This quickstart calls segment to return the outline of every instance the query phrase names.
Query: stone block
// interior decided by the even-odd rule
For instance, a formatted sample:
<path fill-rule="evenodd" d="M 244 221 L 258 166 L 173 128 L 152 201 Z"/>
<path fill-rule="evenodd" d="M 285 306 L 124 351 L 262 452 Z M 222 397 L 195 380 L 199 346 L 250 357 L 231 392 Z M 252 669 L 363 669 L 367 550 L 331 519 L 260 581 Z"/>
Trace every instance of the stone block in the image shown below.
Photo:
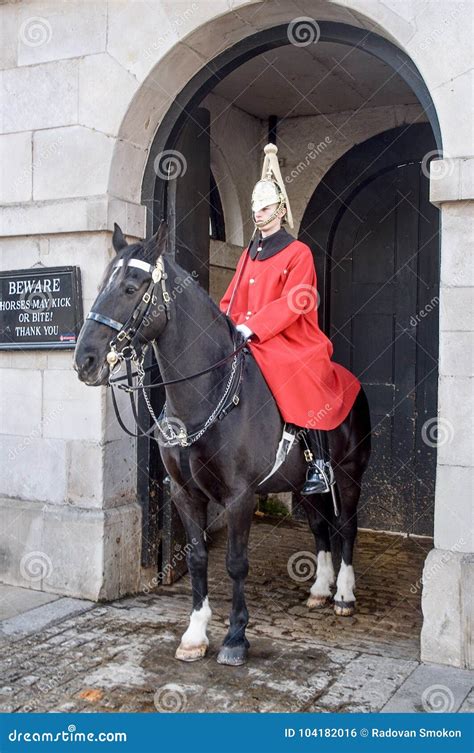
<path fill-rule="evenodd" d="M 471 465 L 474 454 L 472 427 L 474 421 L 473 416 L 473 382 L 472 378 L 441 376 L 439 380 L 438 397 L 438 430 L 436 439 L 438 463 L 449 465 L 458 465 L 467 466 Z"/>
<path fill-rule="evenodd" d="M 42 263 L 48 266 L 53 266 L 65 264 L 80 267 L 83 299 L 88 300 L 96 298 L 99 284 L 102 279 L 104 271 L 113 254 L 111 247 L 111 238 L 109 234 L 104 232 L 96 233 L 82 233 L 72 236 L 68 234 L 60 234 L 51 236 L 47 255 L 42 253 L 41 258 Z"/>
<path fill-rule="evenodd" d="M 100 441 L 102 437 L 103 403 L 105 389 L 88 387 L 79 381 L 74 371 L 49 370 L 44 372 L 43 411 L 43 436 L 47 438 L 57 438 L 79 440 Z"/>
<path fill-rule="evenodd" d="M 316 703 L 331 712 L 338 711 L 377 712 L 382 708 L 391 696 L 416 666 L 416 662 L 412 661 L 363 654 L 348 663 L 341 671 L 329 690 Z"/>
<path fill-rule="evenodd" d="M 441 206 L 441 282 L 444 287 L 461 286 L 474 287 L 474 251 L 472 241 L 474 234 L 474 206 L 472 202 L 447 202 Z"/>
<path fill-rule="evenodd" d="M 18 22 L 17 18 L 18 8 L 18 4 L 3 4 L 0 8 L 0 69 L 6 69 L 13 68 L 17 65 L 18 29 Z"/>
<path fill-rule="evenodd" d="M 381 711 L 385 713 L 452 713 L 461 711 L 461 705 L 472 687 L 473 678 L 471 672 L 450 667 L 442 667 L 435 665 L 420 665 L 413 672 L 398 689 Z"/>
<path fill-rule="evenodd" d="M 436 549 L 432 549 L 427 558 L 423 573 L 424 583 L 422 595 L 422 608 L 424 619 L 421 635 L 421 659 L 425 662 L 431 662 L 465 668 L 474 668 L 473 643 L 473 595 L 472 584 L 474 576 L 474 555 Z M 435 577 L 428 576 L 435 571 Z"/>
<path fill-rule="evenodd" d="M 121 437 L 117 440 L 106 442 L 104 449 L 104 482 L 103 507 L 112 507 L 123 505 L 125 501 L 135 501 L 137 492 L 137 472 L 136 441 L 121 430 Z"/>
<path fill-rule="evenodd" d="M 473 508 L 474 490 L 474 468 L 470 466 L 445 465 L 438 463 L 436 474 L 436 496 L 434 526 L 434 542 L 436 547 L 443 550 L 452 550 L 460 552 L 474 552 L 474 512 Z"/>
<path fill-rule="evenodd" d="M 174 28 L 170 17 L 162 7 L 161 2 L 151 4 L 145 0 L 136 0 L 132 5 L 126 0 L 116 0 L 108 7 L 108 22 L 107 51 L 126 69 L 141 82 L 159 59 L 163 57 L 167 52 L 178 40 L 178 35 Z"/>
<path fill-rule="evenodd" d="M 0 238 L 0 268 L 3 270 L 11 270 L 31 267 L 39 261 L 40 251 L 40 245 L 38 240 L 34 238 L 20 237 L 16 238 Z"/>
<path fill-rule="evenodd" d="M 115 145 L 111 169 L 109 184 L 109 191 L 115 197 L 119 197 L 123 200 L 139 205 L 141 201 L 142 182 L 143 175 L 136 170 L 136 163 L 145 164 L 147 152 L 142 148 L 130 143 L 129 141 L 118 140 Z"/>
<path fill-rule="evenodd" d="M 113 145 L 113 139 L 99 132 L 80 126 L 39 131 L 34 134 L 33 171 L 33 196 L 35 200 L 58 199 L 73 197 L 103 194 L 107 189 L 108 174 Z M 40 154 L 54 152 L 54 159 L 41 159 Z"/>
<path fill-rule="evenodd" d="M 6 524 L 0 529 L 0 582 L 94 601 L 114 599 L 137 590 L 139 585 L 141 532 L 141 511 L 138 505 L 132 504 L 104 512 L 99 510 L 43 505 L 28 501 L 0 499 L 0 520 Z"/>
<path fill-rule="evenodd" d="M 456 331 L 461 331 L 474 332 L 474 287 L 442 287 L 440 290 L 440 329 L 441 333 L 447 332 L 446 337 L 450 337 L 450 333 Z M 440 348 L 443 348 L 443 334 L 440 335 Z"/>
<path fill-rule="evenodd" d="M 444 202 L 471 201 L 474 197 L 474 158 L 469 157 L 451 159 L 449 158 L 433 160 L 430 164 L 430 201 L 438 206 Z"/>
<path fill-rule="evenodd" d="M 438 116 L 443 136 L 443 156 L 450 158 L 463 158 L 474 153 L 474 132 L 471 115 L 473 108 L 474 76 L 474 68 L 431 90 L 431 94 Z M 446 76 L 451 78 L 452 72 L 447 70 Z M 424 81 L 429 84 L 429 74 Z M 427 72 L 421 70 L 422 74 Z"/>
<path fill-rule="evenodd" d="M 470 377 L 474 376 L 474 332 L 461 332 L 455 331 L 448 334 L 442 338 L 442 347 L 440 348 L 439 373 L 444 376 L 461 376 Z"/>
<path fill-rule="evenodd" d="M 106 4 L 90 2 L 85 3 L 81 0 L 70 0 L 66 3 L 58 4 L 57 0 L 44 0 L 39 4 L 31 1 L 20 4 L 18 19 L 18 65 L 30 65 L 46 61 L 73 58 L 100 52 L 105 50 L 107 9 Z"/>
<path fill-rule="evenodd" d="M 0 477 L 0 495 L 21 499 L 28 499 L 35 503 L 44 502 L 60 505 L 64 503 L 66 496 L 66 450 L 65 443 L 61 440 L 45 439 L 39 435 L 38 431 L 32 430 L 29 435 L 21 436 L 0 436 L 0 443 L 2 454 L 2 473 Z M 3 527 L 3 521 L 0 525 L 0 532 Z M 11 534 L 16 535 L 12 529 Z"/>
<path fill-rule="evenodd" d="M 0 202 L 4 204 L 31 200 L 32 193 L 32 137 L 30 132 L 0 135 Z"/>
<path fill-rule="evenodd" d="M 79 124 L 104 132 L 110 135 L 117 135 L 121 122 L 138 86 L 137 80 L 109 54 L 105 53 L 85 57 L 80 60 L 79 67 Z"/>
<path fill-rule="evenodd" d="M 98 442 L 78 441 L 72 440 L 67 443 L 67 499 L 70 504 L 84 508 L 101 508 L 103 504 L 104 464 L 104 446 Z"/>
<path fill-rule="evenodd" d="M 41 433 L 41 425 L 42 417 L 41 412 L 42 384 L 41 373 L 32 370 L 10 368 L 0 371 L 0 391 L 2 398 L 0 405 L 0 432 L 3 434 L 21 436 L 28 436 L 35 431 L 39 437 Z"/>
<path fill-rule="evenodd" d="M 61 61 L 42 65 L 7 70 L 2 73 L 3 85 L 2 98 L 4 102 L 3 123 L 4 133 L 66 126 L 77 122 L 78 76 L 78 61 Z"/>

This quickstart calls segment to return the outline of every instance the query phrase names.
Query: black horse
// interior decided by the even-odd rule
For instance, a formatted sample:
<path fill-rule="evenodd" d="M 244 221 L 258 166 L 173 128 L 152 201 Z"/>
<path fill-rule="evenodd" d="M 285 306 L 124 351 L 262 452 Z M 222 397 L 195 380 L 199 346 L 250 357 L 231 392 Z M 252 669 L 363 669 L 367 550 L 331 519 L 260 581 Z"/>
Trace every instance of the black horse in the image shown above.
<path fill-rule="evenodd" d="M 161 377 L 166 383 L 166 418 L 161 417 L 155 433 L 165 468 L 170 477 L 171 495 L 184 525 L 188 542 L 187 560 L 192 582 L 193 608 L 189 623 L 175 657 L 189 662 L 204 657 L 208 646 L 206 628 L 211 616 L 207 579 L 206 511 L 210 499 L 225 507 L 228 528 L 227 569 L 234 586 L 229 628 L 217 658 L 219 663 L 237 665 L 245 661 L 249 644 L 244 633 L 249 619 L 243 587 L 249 569 L 247 547 L 257 494 L 292 492 L 305 509 L 315 539 L 317 555 L 317 576 L 308 600 L 308 607 L 320 607 L 329 602 L 335 578 L 331 547 L 339 541 L 340 566 L 334 599 L 335 614 L 350 615 L 355 610 L 353 552 L 357 529 L 357 509 L 363 474 L 369 462 L 371 429 L 367 399 L 362 389 L 344 423 L 328 433 L 330 455 L 338 490 L 339 514 L 335 516 L 331 493 L 302 496 L 307 466 L 300 441 L 295 441 L 281 466 L 261 484 L 273 467 L 284 424 L 279 409 L 256 362 L 229 317 L 223 314 L 197 282 L 166 253 L 166 228 L 163 222 L 157 234 L 147 241 L 128 245 L 119 227 L 115 226 L 113 245 L 117 255 L 108 266 L 92 310 L 81 331 L 75 354 L 75 366 L 80 380 L 91 386 L 106 385 L 110 377 L 110 365 L 133 352 L 139 354 L 145 343 L 153 343 Z M 177 428 L 183 430 L 189 444 L 180 445 Z"/>

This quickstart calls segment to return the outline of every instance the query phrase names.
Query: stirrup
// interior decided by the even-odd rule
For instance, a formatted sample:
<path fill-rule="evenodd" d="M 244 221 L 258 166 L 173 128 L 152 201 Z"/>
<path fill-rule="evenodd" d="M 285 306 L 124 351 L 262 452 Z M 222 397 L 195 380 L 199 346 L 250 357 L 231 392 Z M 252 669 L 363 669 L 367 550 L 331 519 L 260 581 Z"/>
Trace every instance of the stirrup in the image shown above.
<path fill-rule="evenodd" d="M 305 483 L 301 491 L 302 494 L 326 493 L 331 491 L 331 487 L 334 482 L 334 475 L 333 470 L 329 461 L 325 461 L 321 459 L 317 459 L 309 464 L 307 471 Z"/>

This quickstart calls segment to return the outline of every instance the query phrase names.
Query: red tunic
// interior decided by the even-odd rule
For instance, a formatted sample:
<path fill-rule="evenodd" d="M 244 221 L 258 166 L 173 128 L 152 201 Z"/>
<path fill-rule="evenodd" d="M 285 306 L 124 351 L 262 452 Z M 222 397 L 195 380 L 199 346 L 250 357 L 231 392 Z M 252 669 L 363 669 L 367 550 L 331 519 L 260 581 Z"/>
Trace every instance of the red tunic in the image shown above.
<path fill-rule="evenodd" d="M 237 277 L 245 260 L 248 256 L 232 305 L 230 316 L 234 324 L 246 324 L 254 333 L 249 342 L 250 348 L 279 407 L 283 420 L 303 427 L 329 430 L 338 427 L 347 416 L 360 389 L 360 381 L 343 366 L 331 361 L 334 346 L 319 327 L 317 311 L 317 279 L 313 257 L 309 246 L 295 239 L 287 246 L 269 258 L 252 260 L 246 248 L 240 257 L 235 274 L 219 304 L 221 311 L 226 312 Z"/>

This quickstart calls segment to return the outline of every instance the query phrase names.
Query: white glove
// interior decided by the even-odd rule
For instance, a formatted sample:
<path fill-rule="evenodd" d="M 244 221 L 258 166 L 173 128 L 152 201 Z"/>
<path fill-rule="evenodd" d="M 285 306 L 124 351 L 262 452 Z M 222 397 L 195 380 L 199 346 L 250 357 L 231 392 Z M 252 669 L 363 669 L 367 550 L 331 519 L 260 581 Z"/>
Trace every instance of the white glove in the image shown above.
<path fill-rule="evenodd" d="M 246 339 L 250 338 L 254 333 L 253 332 L 247 325 L 243 324 L 238 324 L 240 325 L 236 325 L 236 329 L 240 332 L 242 333 L 245 338 Z"/>

